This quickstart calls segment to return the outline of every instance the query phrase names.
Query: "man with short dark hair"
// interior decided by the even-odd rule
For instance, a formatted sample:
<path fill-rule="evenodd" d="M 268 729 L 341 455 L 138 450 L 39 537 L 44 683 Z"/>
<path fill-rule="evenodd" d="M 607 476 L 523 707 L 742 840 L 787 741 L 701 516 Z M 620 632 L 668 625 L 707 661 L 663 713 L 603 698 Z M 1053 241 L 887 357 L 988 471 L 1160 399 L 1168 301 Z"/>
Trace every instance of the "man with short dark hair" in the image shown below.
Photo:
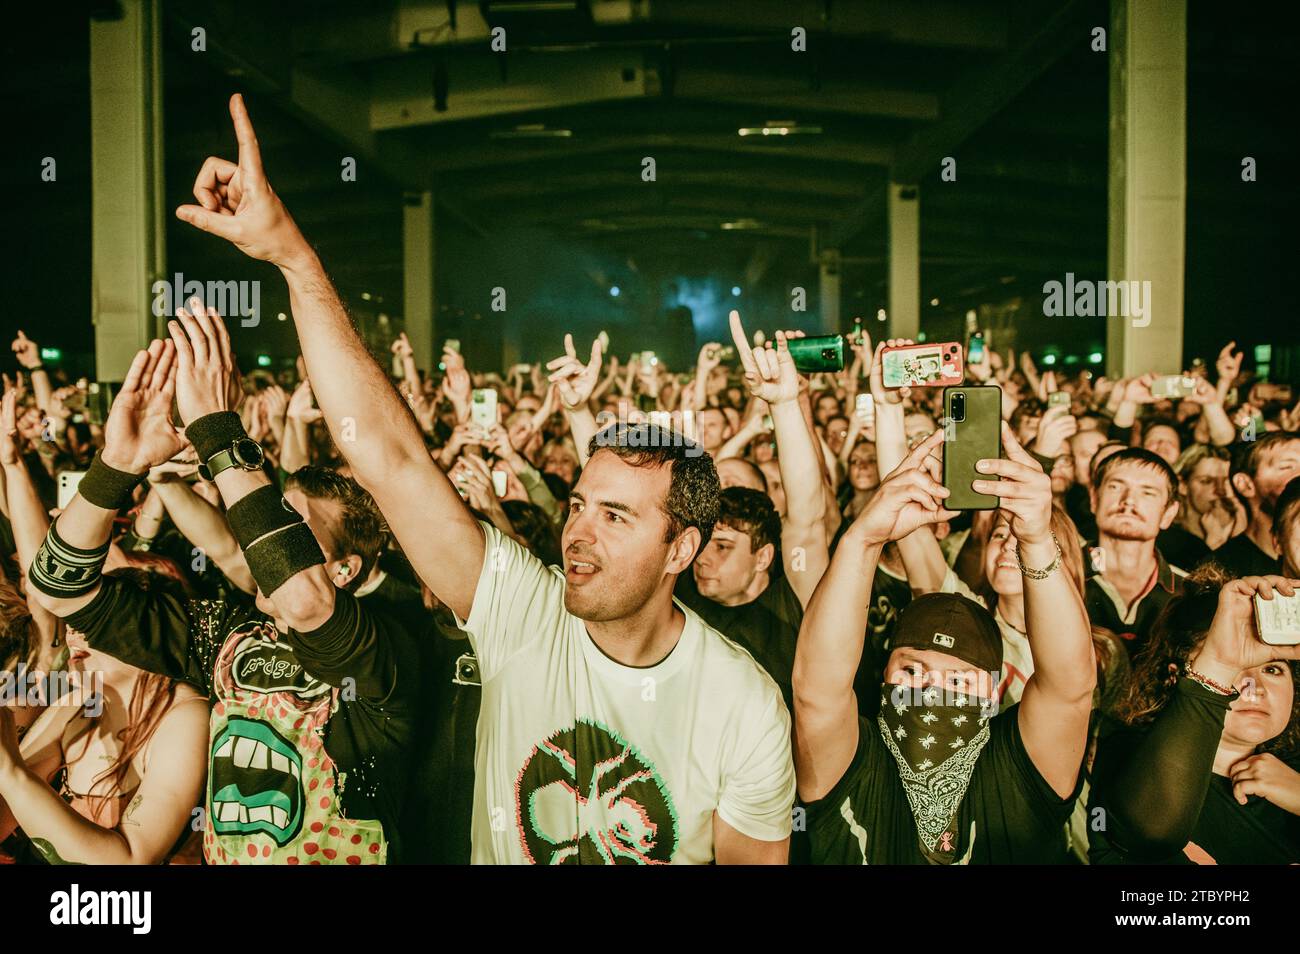
<path fill-rule="evenodd" d="M 177 210 L 182 219 L 237 244 L 247 255 L 277 264 L 288 283 L 292 310 L 311 379 L 332 382 L 317 395 L 326 421 L 336 435 L 347 418 L 353 439 L 339 443 L 359 483 L 373 494 L 405 554 L 433 594 L 452 611 L 474 645 L 483 691 L 477 738 L 472 856 L 478 863 L 783 863 L 787 861 L 794 787 L 787 712 L 777 687 L 750 656 L 673 601 L 672 586 L 713 532 L 719 489 L 712 461 L 696 444 L 654 425 L 613 426 L 597 434 L 573 490 L 561 541 L 565 569 L 549 568 L 493 526 L 475 519 L 447 477 L 431 460 L 410 411 L 364 344 L 316 255 L 265 178 L 256 138 L 240 96 L 230 102 L 239 145 L 239 164 L 209 158 L 195 186 L 196 204 Z M 598 341 L 586 366 L 579 361 L 570 351 L 550 368 L 566 410 L 589 400 L 602 360 Z"/>
<path fill-rule="evenodd" d="M 731 330 L 751 396 L 766 403 L 770 410 L 780 453 L 777 461 L 787 493 L 788 509 L 783 520 L 768 493 L 733 487 L 723 493 L 718 526 L 710 543 L 702 548 L 690 574 L 681 574 L 676 595 L 714 627 L 749 651 L 779 685 L 788 704 L 792 700 L 791 678 L 796 640 L 804 609 L 829 561 L 821 475 L 814 438 L 799 404 L 799 379 L 783 332 L 777 332 L 775 346 L 751 348 L 738 313 L 731 312 Z"/>
<path fill-rule="evenodd" d="M 732 487 L 722 491 L 719 518 L 711 538 L 694 563 L 691 572 L 680 575 L 675 594 L 709 624 L 747 650 L 779 686 L 788 705 L 792 698 L 791 681 L 796 637 L 804 608 L 777 560 L 781 553 L 781 520 L 767 494 L 747 488 Z"/>
<path fill-rule="evenodd" d="M 1097 543 L 1088 549 L 1086 598 L 1088 612 L 1092 625 L 1107 628 L 1128 641 L 1130 656 L 1142 649 L 1150 626 L 1161 609 L 1180 588 L 1185 571 L 1166 562 L 1155 545 L 1159 533 L 1171 525 L 1178 512 L 1177 475 L 1161 456 L 1141 448 L 1126 448 L 1106 457 L 1096 468 L 1092 482 L 1091 501 L 1098 528 Z"/>
<path fill-rule="evenodd" d="M 1245 531 L 1231 538 L 1212 552 L 1205 562 L 1214 561 L 1235 577 L 1268 575 L 1279 573 L 1280 555 L 1273 538 L 1273 518 L 1278 497 L 1289 481 L 1300 472 L 1300 435 L 1286 431 L 1274 431 L 1260 435 L 1255 441 L 1242 441 L 1231 446 L 1232 457 L 1229 480 L 1233 490 L 1248 512 L 1248 521 Z"/>

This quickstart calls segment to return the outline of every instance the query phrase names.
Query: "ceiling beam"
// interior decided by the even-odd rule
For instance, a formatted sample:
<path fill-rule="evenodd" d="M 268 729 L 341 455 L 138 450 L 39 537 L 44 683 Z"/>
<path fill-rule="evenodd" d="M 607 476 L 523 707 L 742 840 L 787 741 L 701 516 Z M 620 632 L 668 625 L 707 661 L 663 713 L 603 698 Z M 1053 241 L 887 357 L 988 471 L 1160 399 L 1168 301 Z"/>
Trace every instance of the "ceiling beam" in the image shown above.
<path fill-rule="evenodd" d="M 916 183 L 936 168 L 944 157 L 951 155 L 973 134 L 1035 82 L 1070 49 L 1085 47 L 1090 37 L 1088 28 L 1095 25 L 1096 4 L 1085 0 L 1067 0 L 1024 41 L 1012 51 L 954 83 L 941 99 L 943 120 L 919 129 L 900 147 L 891 171 L 893 182 Z"/>

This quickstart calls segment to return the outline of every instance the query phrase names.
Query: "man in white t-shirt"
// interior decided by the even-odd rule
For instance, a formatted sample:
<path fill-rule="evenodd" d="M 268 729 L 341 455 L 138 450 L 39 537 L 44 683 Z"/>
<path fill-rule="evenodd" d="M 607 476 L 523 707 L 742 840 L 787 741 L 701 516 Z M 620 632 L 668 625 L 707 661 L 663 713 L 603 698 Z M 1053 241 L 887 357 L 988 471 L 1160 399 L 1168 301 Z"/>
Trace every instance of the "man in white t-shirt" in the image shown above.
<path fill-rule="evenodd" d="M 254 130 L 241 98 L 230 102 L 239 149 L 239 162 L 208 158 L 193 189 L 199 204 L 180 207 L 179 218 L 230 241 L 253 258 L 275 263 L 287 282 L 292 310 L 310 379 L 331 382 L 316 394 L 325 420 L 359 483 L 372 493 L 407 558 L 434 595 L 462 619 L 478 654 L 483 694 L 477 741 L 472 857 L 475 862 L 783 863 L 787 860 L 795 784 L 790 743 L 790 720 L 776 685 L 750 657 L 673 600 L 673 586 L 708 540 L 718 513 L 719 484 L 711 458 L 650 424 L 602 432 L 574 490 L 562 540 L 566 572 L 563 577 L 476 519 L 430 456 L 408 407 L 365 347 L 314 251 L 266 179 Z M 600 374 L 598 345 L 589 366 L 576 368 L 583 377 Z M 469 377 L 449 356 L 447 376 Z"/>
<path fill-rule="evenodd" d="M 785 862 L 794 792 L 789 716 L 775 684 L 748 655 L 672 598 L 673 585 L 709 537 L 718 509 L 719 487 L 711 459 L 652 425 L 615 425 L 595 437 L 591 457 L 572 493 L 562 544 L 566 570 L 547 566 L 492 526 L 481 522 L 485 554 L 463 627 L 476 647 L 484 692 L 478 736 L 472 858 L 479 863 L 632 863 Z"/>

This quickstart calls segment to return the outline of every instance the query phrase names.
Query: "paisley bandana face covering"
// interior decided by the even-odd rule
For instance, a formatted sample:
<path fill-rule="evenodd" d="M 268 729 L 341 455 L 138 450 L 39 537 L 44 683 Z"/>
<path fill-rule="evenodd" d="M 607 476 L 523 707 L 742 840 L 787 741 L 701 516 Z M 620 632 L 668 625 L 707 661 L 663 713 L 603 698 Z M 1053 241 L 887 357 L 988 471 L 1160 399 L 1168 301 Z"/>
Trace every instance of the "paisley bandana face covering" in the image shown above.
<path fill-rule="evenodd" d="M 915 822 L 923 853 L 934 863 L 949 864 L 957 859 L 957 815 L 979 756 L 989 738 L 989 720 L 996 711 L 996 702 L 944 691 L 937 687 L 916 688 L 883 684 L 878 724 L 883 740 L 898 765 L 899 773 Z"/>

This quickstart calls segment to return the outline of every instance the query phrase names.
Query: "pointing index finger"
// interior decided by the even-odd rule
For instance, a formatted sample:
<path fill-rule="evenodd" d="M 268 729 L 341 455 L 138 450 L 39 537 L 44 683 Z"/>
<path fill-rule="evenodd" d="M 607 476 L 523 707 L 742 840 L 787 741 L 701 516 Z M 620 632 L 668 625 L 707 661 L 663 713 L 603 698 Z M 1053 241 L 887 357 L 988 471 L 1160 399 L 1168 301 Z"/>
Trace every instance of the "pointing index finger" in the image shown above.
<path fill-rule="evenodd" d="M 251 181 L 259 183 L 265 181 L 257 138 L 241 94 L 235 93 L 230 100 L 230 111 L 234 126 L 239 149 L 239 167 L 250 177 Z"/>

